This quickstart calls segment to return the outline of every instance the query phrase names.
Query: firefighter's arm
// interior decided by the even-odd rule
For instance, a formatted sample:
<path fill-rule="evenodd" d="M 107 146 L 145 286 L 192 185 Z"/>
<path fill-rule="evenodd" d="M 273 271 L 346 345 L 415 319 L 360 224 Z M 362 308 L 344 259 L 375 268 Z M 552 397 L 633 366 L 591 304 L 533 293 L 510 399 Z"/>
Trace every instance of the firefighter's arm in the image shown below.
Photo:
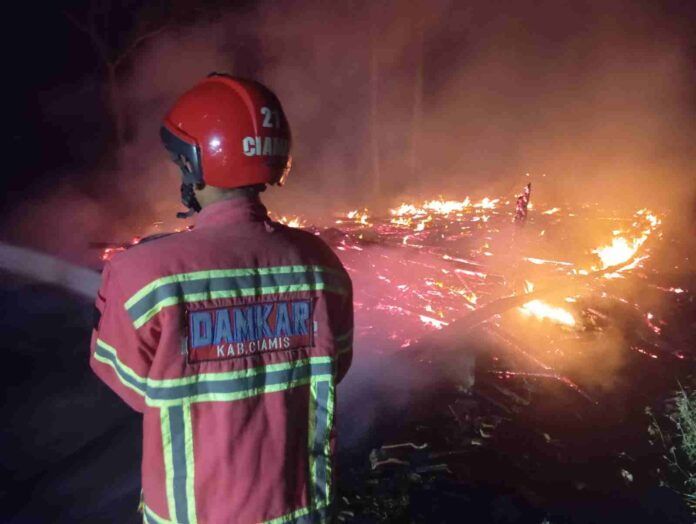
<path fill-rule="evenodd" d="M 94 325 L 92 336 L 90 355 L 90 365 L 95 374 L 133 409 L 143 413 L 145 406 L 146 380 L 148 375 L 154 351 L 145 342 L 135 328 L 124 307 L 126 299 L 118 282 L 118 276 L 108 262 L 102 275 L 102 283 L 96 299 Z"/>
<path fill-rule="evenodd" d="M 340 327 L 336 331 L 337 335 L 336 339 L 337 357 L 337 381 L 339 382 L 343 379 L 351 365 L 353 354 L 353 333 L 354 323 L 353 300 L 352 284 L 348 275 L 346 273 L 347 287 L 347 292 L 341 303 L 341 307 L 336 324 Z"/>

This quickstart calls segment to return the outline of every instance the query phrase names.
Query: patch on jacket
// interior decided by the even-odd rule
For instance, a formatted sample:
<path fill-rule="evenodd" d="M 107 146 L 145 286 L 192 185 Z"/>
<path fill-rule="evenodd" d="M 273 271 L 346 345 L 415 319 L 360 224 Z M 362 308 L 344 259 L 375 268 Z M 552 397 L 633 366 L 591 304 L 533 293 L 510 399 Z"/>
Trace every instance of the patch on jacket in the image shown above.
<path fill-rule="evenodd" d="M 297 349 L 314 345 L 313 301 L 309 300 L 292 300 L 275 302 L 238 305 L 227 307 L 187 311 L 188 339 L 187 350 L 189 362 L 212 361 L 251 356 L 256 354 Z"/>

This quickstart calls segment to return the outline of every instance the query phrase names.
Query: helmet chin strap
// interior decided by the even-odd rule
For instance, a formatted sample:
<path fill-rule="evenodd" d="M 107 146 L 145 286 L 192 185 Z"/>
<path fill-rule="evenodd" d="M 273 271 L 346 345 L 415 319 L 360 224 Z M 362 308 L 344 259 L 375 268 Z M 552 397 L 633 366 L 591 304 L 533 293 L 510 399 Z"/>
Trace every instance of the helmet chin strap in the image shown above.
<path fill-rule="evenodd" d="M 193 184 L 189 183 L 183 182 L 180 189 L 181 193 L 181 202 L 189 209 L 185 212 L 178 212 L 176 216 L 183 219 L 188 218 L 201 211 L 201 206 L 196 198 Z"/>

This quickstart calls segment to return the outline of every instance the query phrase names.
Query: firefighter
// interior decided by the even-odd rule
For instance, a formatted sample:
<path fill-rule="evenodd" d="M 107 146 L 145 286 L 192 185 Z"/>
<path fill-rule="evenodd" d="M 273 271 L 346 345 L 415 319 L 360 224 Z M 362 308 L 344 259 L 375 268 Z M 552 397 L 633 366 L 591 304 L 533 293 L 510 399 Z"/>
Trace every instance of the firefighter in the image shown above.
<path fill-rule="evenodd" d="M 164 145 L 182 172 L 181 200 L 195 216 L 195 228 L 136 246 L 115 256 L 105 267 L 97 300 L 90 363 L 95 373 L 128 404 L 143 415 L 142 487 L 144 518 L 146 523 L 211 524 L 321 522 L 329 520 L 334 497 L 335 389 L 351 364 L 353 315 L 351 281 L 336 255 L 315 235 L 272 222 L 258 196 L 268 185 L 281 185 L 290 168 L 290 128 L 278 98 L 262 84 L 214 73 L 181 96 L 167 115 L 160 132 Z"/>

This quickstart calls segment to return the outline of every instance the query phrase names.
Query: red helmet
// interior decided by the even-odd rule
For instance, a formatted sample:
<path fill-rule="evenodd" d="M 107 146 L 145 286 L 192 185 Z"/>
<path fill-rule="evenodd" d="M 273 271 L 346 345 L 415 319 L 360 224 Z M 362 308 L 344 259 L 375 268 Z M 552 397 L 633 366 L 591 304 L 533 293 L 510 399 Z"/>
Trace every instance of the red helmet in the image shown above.
<path fill-rule="evenodd" d="M 241 79 L 222 74 L 214 73 L 181 96 L 166 116 L 160 134 L 165 146 L 170 152 L 174 160 L 182 169 L 185 186 L 203 182 L 207 185 L 223 188 L 234 188 L 262 184 L 282 184 L 289 171 L 291 163 L 290 151 L 291 139 L 289 125 L 279 100 L 272 91 L 258 82 Z"/>

